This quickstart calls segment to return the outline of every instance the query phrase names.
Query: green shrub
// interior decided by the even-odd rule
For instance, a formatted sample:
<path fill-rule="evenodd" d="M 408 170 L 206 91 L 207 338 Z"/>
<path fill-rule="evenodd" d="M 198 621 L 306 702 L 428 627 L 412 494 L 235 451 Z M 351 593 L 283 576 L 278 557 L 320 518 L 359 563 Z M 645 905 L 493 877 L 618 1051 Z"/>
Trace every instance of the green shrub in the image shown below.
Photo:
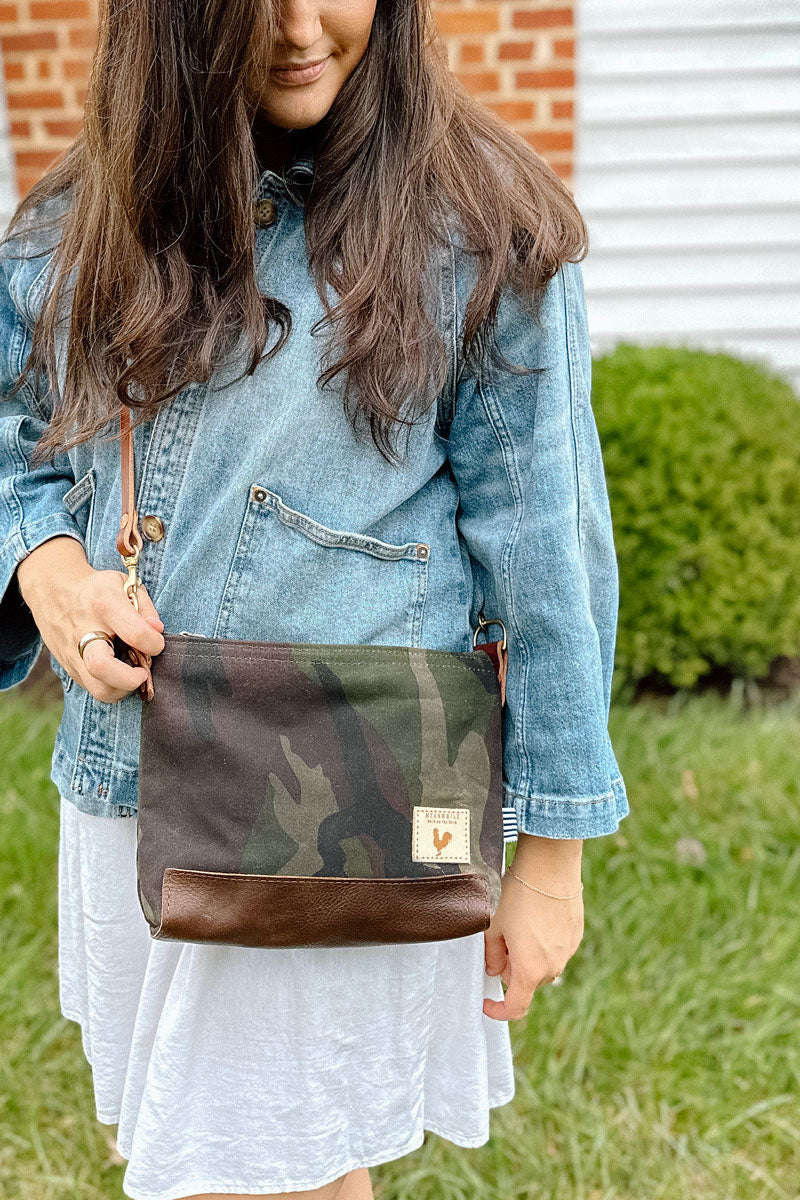
<path fill-rule="evenodd" d="M 788 383 L 759 366 L 725 354 L 663 346 L 638 347 L 624 342 L 593 362 L 593 403 L 603 448 L 620 572 L 620 600 L 615 691 L 645 679 L 687 688 L 716 668 L 750 680 L 764 675 L 777 655 L 800 656 L 800 401 Z"/>

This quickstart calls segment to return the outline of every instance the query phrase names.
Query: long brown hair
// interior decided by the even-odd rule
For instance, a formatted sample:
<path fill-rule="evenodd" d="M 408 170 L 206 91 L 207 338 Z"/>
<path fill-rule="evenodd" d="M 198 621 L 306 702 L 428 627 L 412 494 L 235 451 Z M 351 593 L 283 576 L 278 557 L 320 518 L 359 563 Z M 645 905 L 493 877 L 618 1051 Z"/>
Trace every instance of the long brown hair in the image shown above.
<path fill-rule="evenodd" d="M 34 451 L 34 463 L 95 436 L 118 417 L 120 401 L 131 407 L 133 424 L 146 420 L 192 381 L 204 381 L 245 338 L 251 375 L 260 361 L 274 321 L 280 336 L 265 358 L 279 351 L 291 332 L 291 311 L 258 289 L 254 268 L 253 200 L 260 173 L 253 133 L 252 71 L 266 70 L 279 32 L 274 4 L 249 0 L 105 0 L 81 132 L 71 147 L 19 203 L 3 240 L 30 224 L 35 206 L 65 193 L 69 201 L 51 263 L 48 298 L 37 315 L 30 354 L 14 391 L 30 371 L 46 377 L 56 401 L 49 424 Z M 430 402 L 431 382 L 438 392 L 446 380 L 447 350 L 426 306 L 420 267 L 442 235 L 443 222 L 457 221 L 461 243 L 477 255 L 478 275 L 466 312 L 462 349 L 467 354 L 493 324 L 502 288 L 511 283 L 533 302 L 562 263 L 586 256 L 586 227 L 567 186 L 522 138 L 467 93 L 449 69 L 427 0 L 378 0 L 368 47 L 323 120 L 312 128 L 314 176 L 304 212 L 308 259 L 340 357 L 319 374 L 319 387 L 346 370 L 345 406 L 354 429 L 360 411 L 381 454 L 394 456 L 389 431 L 419 415 L 407 398 Z M 58 394 L 55 334 L 61 296 L 73 278 L 65 384 Z M 325 298 L 328 283 L 340 299 L 332 309 Z"/>

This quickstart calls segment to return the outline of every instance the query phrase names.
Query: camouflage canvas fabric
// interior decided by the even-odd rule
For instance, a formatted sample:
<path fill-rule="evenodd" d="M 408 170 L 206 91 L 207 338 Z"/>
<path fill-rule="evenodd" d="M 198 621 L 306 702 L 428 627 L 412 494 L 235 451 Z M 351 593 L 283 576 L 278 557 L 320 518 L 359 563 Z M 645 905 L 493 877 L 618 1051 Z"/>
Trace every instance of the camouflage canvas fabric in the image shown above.
<path fill-rule="evenodd" d="M 165 650 L 153 659 L 154 699 L 142 705 L 137 850 L 139 898 L 152 931 L 160 926 L 162 885 L 166 868 L 260 875 L 393 878 L 480 872 L 488 879 L 492 913 L 499 899 L 503 853 L 501 707 L 499 684 L 491 658 L 479 649 L 461 652 L 395 646 L 264 643 L 165 634 Z M 419 861 L 419 846 L 424 845 L 434 861 Z M 448 817 L 460 820 L 448 833 Z"/>

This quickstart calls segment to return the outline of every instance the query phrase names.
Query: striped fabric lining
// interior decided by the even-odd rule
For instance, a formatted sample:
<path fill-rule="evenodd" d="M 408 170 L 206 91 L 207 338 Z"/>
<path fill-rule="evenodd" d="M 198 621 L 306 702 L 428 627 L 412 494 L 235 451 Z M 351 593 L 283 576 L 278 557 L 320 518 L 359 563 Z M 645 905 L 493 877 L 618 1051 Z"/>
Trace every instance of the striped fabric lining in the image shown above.
<path fill-rule="evenodd" d="M 504 844 L 508 842 L 517 840 L 518 830 L 516 815 L 516 809 L 512 806 L 503 806 L 503 836 Z"/>

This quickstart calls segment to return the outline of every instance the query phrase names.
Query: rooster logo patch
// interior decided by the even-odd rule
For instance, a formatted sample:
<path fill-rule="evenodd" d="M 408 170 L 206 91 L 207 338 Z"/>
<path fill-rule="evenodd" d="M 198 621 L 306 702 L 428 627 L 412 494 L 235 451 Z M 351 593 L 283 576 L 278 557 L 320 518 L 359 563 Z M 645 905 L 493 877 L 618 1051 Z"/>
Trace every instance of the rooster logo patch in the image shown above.
<path fill-rule="evenodd" d="M 436 853 L 441 854 L 447 844 L 453 840 L 453 836 L 449 829 L 442 835 L 434 824 L 433 831 L 433 843 L 436 848 Z"/>
<path fill-rule="evenodd" d="M 469 837 L 470 833 L 469 810 L 465 808 L 450 808 L 415 806 L 413 810 L 412 829 L 412 860 L 424 862 L 450 862 L 470 864 Z"/>

